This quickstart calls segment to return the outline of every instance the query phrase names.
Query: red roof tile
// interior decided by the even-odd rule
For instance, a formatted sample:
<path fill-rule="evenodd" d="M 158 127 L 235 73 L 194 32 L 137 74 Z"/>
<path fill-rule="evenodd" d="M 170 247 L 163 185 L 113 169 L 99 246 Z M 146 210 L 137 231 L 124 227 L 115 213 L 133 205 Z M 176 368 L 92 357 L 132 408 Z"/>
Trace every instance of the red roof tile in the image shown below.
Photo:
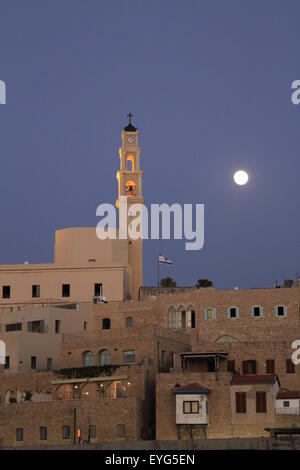
<path fill-rule="evenodd" d="M 199 392 L 210 393 L 211 391 L 209 388 L 199 383 L 189 383 L 181 386 L 179 386 L 173 389 L 173 392 L 175 393 L 179 392 L 180 393 L 188 392 L 186 393 L 195 393 Z"/>
<path fill-rule="evenodd" d="M 276 398 L 279 399 L 300 399 L 300 391 L 293 391 L 283 390 L 279 390 L 279 391 Z"/>
<path fill-rule="evenodd" d="M 236 375 L 232 377 L 230 384 L 232 385 L 255 384 L 263 383 L 267 383 L 274 384 L 276 380 L 279 382 L 278 376 L 276 374 L 272 374 L 260 375 L 248 374 L 250 375 Z"/>

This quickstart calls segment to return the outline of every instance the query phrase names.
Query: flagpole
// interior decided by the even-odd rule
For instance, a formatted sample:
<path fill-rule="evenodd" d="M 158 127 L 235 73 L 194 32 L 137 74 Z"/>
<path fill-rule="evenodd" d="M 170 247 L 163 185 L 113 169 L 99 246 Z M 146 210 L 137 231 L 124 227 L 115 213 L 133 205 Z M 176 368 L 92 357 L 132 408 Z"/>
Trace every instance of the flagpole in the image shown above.
<path fill-rule="evenodd" d="M 157 269 L 157 275 L 158 273 L 157 282 L 157 287 L 159 288 L 160 283 L 160 279 L 158 278 L 160 278 L 159 267 L 159 258 L 160 254 L 158 254 L 157 261 L 157 266 L 158 264 Z"/>

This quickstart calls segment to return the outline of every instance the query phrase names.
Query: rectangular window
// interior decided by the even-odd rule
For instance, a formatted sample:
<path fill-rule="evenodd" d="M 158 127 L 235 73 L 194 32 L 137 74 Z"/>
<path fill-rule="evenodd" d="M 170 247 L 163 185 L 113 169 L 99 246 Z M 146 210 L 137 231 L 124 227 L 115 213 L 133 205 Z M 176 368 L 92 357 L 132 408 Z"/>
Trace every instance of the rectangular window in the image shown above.
<path fill-rule="evenodd" d="M 210 372 L 215 372 L 216 370 L 216 363 L 214 358 L 210 359 L 208 359 L 207 362 L 207 371 Z"/>
<path fill-rule="evenodd" d="M 280 316 L 284 317 L 287 316 L 287 307 L 283 306 L 276 306 L 275 309 L 275 315 L 279 317 Z"/>
<path fill-rule="evenodd" d="M 70 284 L 62 284 L 62 297 L 70 297 Z"/>
<path fill-rule="evenodd" d="M 52 358 L 47 358 L 47 369 L 50 370 L 52 369 Z"/>
<path fill-rule="evenodd" d="M 10 367 L 10 356 L 5 356 L 5 362 L 4 367 L 5 369 L 9 369 Z"/>
<path fill-rule="evenodd" d="M 23 441 L 23 428 L 16 428 L 16 441 Z"/>
<path fill-rule="evenodd" d="M 55 334 L 59 334 L 60 332 L 61 321 L 59 320 L 55 320 Z"/>
<path fill-rule="evenodd" d="M 283 407 L 286 408 L 290 407 L 290 402 L 288 401 L 283 401 Z"/>
<path fill-rule="evenodd" d="M 5 299 L 9 299 L 11 294 L 11 287 L 6 285 L 7 286 L 2 286 L 2 298 Z"/>
<path fill-rule="evenodd" d="M 45 331 L 45 329 L 44 320 L 40 320 L 36 321 L 31 321 L 27 322 L 27 328 L 28 332 L 40 333 L 44 333 Z"/>
<path fill-rule="evenodd" d="M 243 361 L 243 374 L 247 375 L 250 374 L 256 374 L 256 361 L 254 360 L 246 360 L 248 361 Z"/>
<path fill-rule="evenodd" d="M 7 324 L 6 327 L 6 332 L 18 331 L 22 331 L 22 323 L 14 323 L 12 324 Z"/>
<path fill-rule="evenodd" d="M 235 372 L 235 360 L 228 360 L 227 363 L 227 371 L 233 373 Z"/>
<path fill-rule="evenodd" d="M 172 352 L 169 352 L 169 366 L 170 368 L 174 368 L 174 354 L 176 353 Z"/>
<path fill-rule="evenodd" d="M 125 437 L 125 425 L 123 424 L 117 424 L 117 437 L 121 437 L 119 438 Z"/>
<path fill-rule="evenodd" d="M 164 366 L 165 364 L 166 357 L 166 353 L 163 349 L 161 352 L 161 365 Z"/>
<path fill-rule="evenodd" d="M 94 286 L 94 296 L 102 296 L 102 284 L 100 283 L 95 283 Z"/>
<path fill-rule="evenodd" d="M 263 315 L 263 308 L 259 306 L 254 306 L 253 308 L 252 306 L 251 312 L 251 316 L 254 317 L 262 317 Z"/>
<path fill-rule="evenodd" d="M 36 356 L 31 356 L 31 369 L 36 369 L 37 361 L 37 360 Z"/>
<path fill-rule="evenodd" d="M 237 318 L 239 317 L 239 310 L 235 307 L 231 307 L 227 309 L 227 317 L 228 319 Z"/>
<path fill-rule="evenodd" d="M 266 373 L 269 374 L 274 374 L 275 372 L 275 360 L 271 359 L 267 359 L 266 362 Z"/>
<path fill-rule="evenodd" d="M 32 285 L 32 298 L 39 298 L 40 296 L 40 285 Z"/>
<path fill-rule="evenodd" d="M 259 392 L 256 392 L 256 412 L 259 413 L 266 413 L 266 392 L 263 391 Z"/>
<path fill-rule="evenodd" d="M 93 439 L 97 437 L 97 426 L 95 425 L 90 425 L 89 432 L 90 430 L 90 438 Z"/>
<path fill-rule="evenodd" d="M 215 320 L 216 318 L 216 309 L 212 308 L 206 308 L 205 311 L 205 320 Z"/>
<path fill-rule="evenodd" d="M 134 363 L 135 361 L 135 350 L 128 350 L 123 352 L 123 362 L 126 363 Z"/>
<path fill-rule="evenodd" d="M 109 318 L 104 318 L 102 321 L 102 329 L 106 330 L 111 328 L 110 327 L 111 323 Z"/>
<path fill-rule="evenodd" d="M 197 401 L 184 401 L 183 404 L 183 413 L 186 414 L 198 414 L 199 412 L 199 402 Z"/>
<path fill-rule="evenodd" d="M 244 392 L 236 392 L 235 396 L 236 398 L 236 413 L 246 413 L 246 393 Z"/>
<path fill-rule="evenodd" d="M 86 331 L 87 329 L 87 321 L 84 321 L 83 324 L 83 330 Z"/>
<path fill-rule="evenodd" d="M 291 359 L 286 359 L 286 373 L 289 374 L 295 374 L 295 365 L 292 361 Z"/>
<path fill-rule="evenodd" d="M 47 440 L 47 427 L 43 426 L 41 426 L 40 429 L 40 440 Z"/>
<path fill-rule="evenodd" d="M 70 427 L 71 426 L 66 425 L 62 426 L 62 439 L 70 439 Z"/>

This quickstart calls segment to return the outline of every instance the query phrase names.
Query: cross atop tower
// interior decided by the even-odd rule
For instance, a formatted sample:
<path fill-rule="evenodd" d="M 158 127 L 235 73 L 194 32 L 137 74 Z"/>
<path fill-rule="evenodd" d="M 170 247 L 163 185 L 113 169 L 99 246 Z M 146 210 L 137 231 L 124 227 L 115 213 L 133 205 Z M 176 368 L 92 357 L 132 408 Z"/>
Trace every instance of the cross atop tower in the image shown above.
<path fill-rule="evenodd" d="M 127 126 L 123 129 L 127 132 L 135 132 L 137 131 L 137 127 L 136 129 L 132 124 L 131 120 L 134 115 L 130 112 L 127 115 L 128 119 L 129 117 L 129 122 Z"/>
<path fill-rule="evenodd" d="M 127 116 L 129 119 L 129 124 L 131 124 L 131 118 L 134 116 L 130 111 L 127 115 Z"/>

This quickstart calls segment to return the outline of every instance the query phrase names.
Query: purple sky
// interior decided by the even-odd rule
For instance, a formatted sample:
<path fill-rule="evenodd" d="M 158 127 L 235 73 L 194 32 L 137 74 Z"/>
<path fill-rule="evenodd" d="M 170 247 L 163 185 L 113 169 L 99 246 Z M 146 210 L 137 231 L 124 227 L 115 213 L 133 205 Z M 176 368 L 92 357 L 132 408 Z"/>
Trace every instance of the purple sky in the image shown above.
<path fill-rule="evenodd" d="M 127 122 L 126 113 L 134 112 L 133 123 L 139 128 L 142 151 L 141 164 L 144 171 L 144 197 L 147 205 L 153 202 L 205 203 L 205 246 L 200 252 L 185 252 L 184 241 L 144 242 L 144 281 L 146 285 L 156 283 L 156 257 L 158 250 L 176 263 L 173 268 L 161 267 L 162 276 L 172 275 L 180 285 L 192 285 L 200 277 L 207 277 L 213 280 L 218 288 L 272 286 L 275 280 L 294 276 L 300 269 L 300 153 L 300 107 L 291 103 L 291 82 L 300 78 L 299 46 L 300 42 L 300 2 L 268 0 L 185 1 L 67 0 L 0 0 L 0 79 L 7 83 L 7 105 L 0 107 L 0 214 L 0 263 L 52 261 L 55 229 L 71 226 L 92 226 L 97 224 L 96 207 L 102 202 L 114 202 L 117 194 L 116 174 L 121 130 Z M 247 187 L 236 187 L 232 181 L 233 171 L 240 168 L 249 171 L 250 181 Z"/>

